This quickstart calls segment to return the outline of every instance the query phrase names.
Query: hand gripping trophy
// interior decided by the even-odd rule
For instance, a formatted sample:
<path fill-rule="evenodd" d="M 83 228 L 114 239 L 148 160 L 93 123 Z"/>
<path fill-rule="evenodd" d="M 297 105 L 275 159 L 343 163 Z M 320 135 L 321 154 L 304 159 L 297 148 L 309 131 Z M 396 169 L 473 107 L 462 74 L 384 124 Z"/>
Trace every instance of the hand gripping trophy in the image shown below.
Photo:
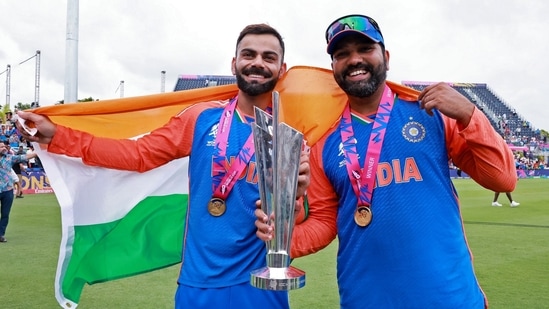
<path fill-rule="evenodd" d="M 269 224 L 274 225 L 274 235 L 272 239 L 266 242 L 267 252 L 267 266 L 251 272 L 251 284 L 255 287 L 268 290 L 291 290 L 300 288 L 305 285 L 305 272 L 291 266 L 289 253 L 293 228 L 298 174 L 301 150 L 303 143 L 303 134 L 284 123 L 279 121 L 280 107 L 279 93 L 274 91 L 272 101 L 272 116 L 260 109 L 255 107 L 255 117 L 256 121 L 253 126 L 254 144 L 256 152 L 256 161 L 258 173 L 260 197 L 263 211 L 269 218 Z"/>

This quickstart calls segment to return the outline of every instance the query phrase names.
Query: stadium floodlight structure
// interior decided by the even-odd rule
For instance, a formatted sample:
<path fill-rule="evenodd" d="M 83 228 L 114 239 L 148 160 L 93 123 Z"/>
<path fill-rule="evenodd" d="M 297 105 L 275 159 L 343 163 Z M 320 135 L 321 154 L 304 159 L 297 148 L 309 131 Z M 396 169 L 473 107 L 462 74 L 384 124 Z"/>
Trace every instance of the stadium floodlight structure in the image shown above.
<path fill-rule="evenodd" d="M 1 76 L 4 73 L 6 73 L 6 107 L 7 105 L 9 109 L 10 107 L 10 98 L 11 80 L 11 67 L 8 63 L 6 70 L 0 73 Z"/>
<path fill-rule="evenodd" d="M 64 103 L 77 102 L 78 90 L 78 53 L 79 31 L 79 0 L 67 0 L 66 32 L 65 57 L 65 72 L 64 95 Z"/>
<path fill-rule="evenodd" d="M 37 50 L 35 54 L 27 59 L 19 63 L 20 66 L 22 64 L 33 58 L 37 59 L 36 60 L 35 65 L 35 85 L 34 98 L 33 107 L 37 107 L 39 106 L 39 102 L 40 82 L 40 63 L 41 51 Z"/>
<path fill-rule="evenodd" d="M 124 96 L 124 80 L 121 80 L 119 85 L 115 91 L 115 93 L 119 91 L 120 89 L 120 98 L 123 98 Z"/>
<path fill-rule="evenodd" d="M 160 92 L 163 93 L 165 92 L 165 76 L 166 72 L 167 71 L 163 70 L 161 72 L 161 83 Z"/>

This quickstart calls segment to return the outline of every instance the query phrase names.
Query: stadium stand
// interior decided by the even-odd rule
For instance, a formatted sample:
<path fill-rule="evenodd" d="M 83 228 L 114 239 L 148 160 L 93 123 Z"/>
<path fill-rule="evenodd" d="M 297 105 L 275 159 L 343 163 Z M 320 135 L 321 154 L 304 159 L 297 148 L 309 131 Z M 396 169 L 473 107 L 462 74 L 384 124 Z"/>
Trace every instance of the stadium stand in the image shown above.
<path fill-rule="evenodd" d="M 179 75 L 174 91 L 178 91 L 192 89 L 208 87 L 225 85 L 232 84 L 236 83 L 236 76 L 206 75 Z"/>
<path fill-rule="evenodd" d="M 506 136 L 506 129 L 508 128 L 508 135 L 515 132 L 522 136 L 540 138 L 539 132 L 537 132 L 531 127 L 529 122 L 518 114 L 515 109 L 508 105 L 485 84 L 477 83 L 452 83 L 451 86 L 474 103 L 487 115 L 493 126 L 502 136 Z M 237 83 L 235 76 L 210 75 L 180 75 L 177 81 L 174 91 L 184 90 Z M 432 83 L 426 82 L 404 81 L 402 84 L 420 91 Z"/>
<path fill-rule="evenodd" d="M 514 132 L 521 136 L 541 138 L 538 131 L 536 135 L 535 130 L 531 127 L 529 122 L 518 114 L 515 109 L 510 106 L 484 84 L 476 83 L 452 83 L 451 86 L 474 103 L 487 115 L 495 129 L 503 136 L 511 134 Z M 418 90 L 422 90 L 431 83 L 406 81 L 402 83 L 407 86 Z M 508 127 L 508 133 L 505 132 Z"/>
<path fill-rule="evenodd" d="M 492 125 L 506 140 L 511 149 L 516 153 L 517 167 L 527 169 L 544 169 L 549 157 L 549 144 L 546 137 L 543 138 L 540 130 L 532 127 L 529 121 L 520 115 L 512 106 L 508 104 L 485 84 L 481 83 L 450 83 L 451 86 L 467 98 L 486 114 Z M 174 91 L 178 91 L 199 88 L 231 84 L 236 83 L 236 76 L 210 75 L 179 75 Z M 420 91 L 434 82 L 408 81 L 403 81 L 402 84 Z"/>

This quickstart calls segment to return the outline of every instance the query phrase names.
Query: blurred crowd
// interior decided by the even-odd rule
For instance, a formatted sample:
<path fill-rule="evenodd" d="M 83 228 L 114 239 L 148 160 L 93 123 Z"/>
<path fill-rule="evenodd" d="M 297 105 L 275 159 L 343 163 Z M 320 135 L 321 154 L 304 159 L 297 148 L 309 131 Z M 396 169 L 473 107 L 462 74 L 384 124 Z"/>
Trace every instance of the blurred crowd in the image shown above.
<path fill-rule="evenodd" d="M 15 126 L 15 122 L 17 121 L 17 115 L 11 112 L 6 112 L 5 116 L 0 125 L 0 142 L 1 142 L 8 146 L 9 151 L 14 154 L 34 153 L 34 148 L 32 144 L 24 139 L 18 132 Z M 39 158 L 37 157 L 28 161 L 26 165 L 22 166 L 25 170 L 28 168 L 43 168 Z"/>

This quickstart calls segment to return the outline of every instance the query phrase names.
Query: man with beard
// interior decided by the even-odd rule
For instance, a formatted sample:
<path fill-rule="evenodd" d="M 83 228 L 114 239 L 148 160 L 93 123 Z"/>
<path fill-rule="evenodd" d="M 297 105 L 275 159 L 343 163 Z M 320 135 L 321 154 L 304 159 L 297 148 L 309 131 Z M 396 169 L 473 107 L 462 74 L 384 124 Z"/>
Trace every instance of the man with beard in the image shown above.
<path fill-rule="evenodd" d="M 266 245 L 255 237 L 254 216 L 255 203 L 259 198 L 251 125 L 255 106 L 267 111 L 271 103 L 272 91 L 280 77 L 287 71 L 284 56 L 285 48 L 281 35 L 273 28 L 264 24 L 254 24 L 244 28 L 237 39 L 235 56 L 232 60 L 232 72 L 236 75 L 239 90 L 237 96 L 227 101 L 204 102 L 189 107 L 171 119 L 167 124 L 136 140 L 115 140 L 97 137 L 52 123 L 45 117 L 32 113 L 20 112 L 19 117 L 33 122 L 38 130 L 38 135 L 30 136 L 18 126 L 21 133 L 30 141 L 48 144 L 48 151 L 82 158 L 86 164 L 111 168 L 138 171 L 150 170 L 177 158 L 189 156 L 189 202 L 184 239 L 182 262 L 175 299 L 175 308 L 263 308 L 289 308 L 288 293 L 254 288 L 249 284 L 251 271 L 266 266 Z M 302 196 L 308 181 L 308 164 L 305 157 L 300 167 L 299 186 L 297 196 Z"/>
<path fill-rule="evenodd" d="M 334 78 L 347 95 L 348 103 L 339 120 L 310 150 L 311 183 L 307 191 L 309 206 L 309 218 L 294 227 L 290 256 L 295 258 L 318 251 L 338 236 L 337 274 L 341 308 L 485 308 L 487 302 L 473 271 L 472 256 L 466 241 L 456 192 L 449 175 L 449 159 L 481 185 L 496 191 L 510 191 L 516 186 L 516 174 L 512 153 L 484 115 L 474 104 L 444 82 L 425 87 L 416 101 L 404 99 L 386 83 L 386 73 L 389 68 L 389 56 L 380 28 L 372 18 L 362 15 L 348 15 L 335 20 L 326 30 L 327 50 L 331 57 Z M 258 236 L 264 240 L 270 240 L 272 228 L 266 224 L 265 214 L 256 209 Z"/>
<path fill-rule="evenodd" d="M 14 198 L 14 183 L 18 180 L 17 175 L 12 176 L 13 172 L 12 165 L 21 163 L 22 162 L 26 162 L 30 159 L 36 157 L 36 154 L 14 154 L 9 151 L 9 143 L 7 142 L 0 142 L 0 243 L 5 243 L 7 240 L 5 234 L 9 221 L 9 217 Z"/>

